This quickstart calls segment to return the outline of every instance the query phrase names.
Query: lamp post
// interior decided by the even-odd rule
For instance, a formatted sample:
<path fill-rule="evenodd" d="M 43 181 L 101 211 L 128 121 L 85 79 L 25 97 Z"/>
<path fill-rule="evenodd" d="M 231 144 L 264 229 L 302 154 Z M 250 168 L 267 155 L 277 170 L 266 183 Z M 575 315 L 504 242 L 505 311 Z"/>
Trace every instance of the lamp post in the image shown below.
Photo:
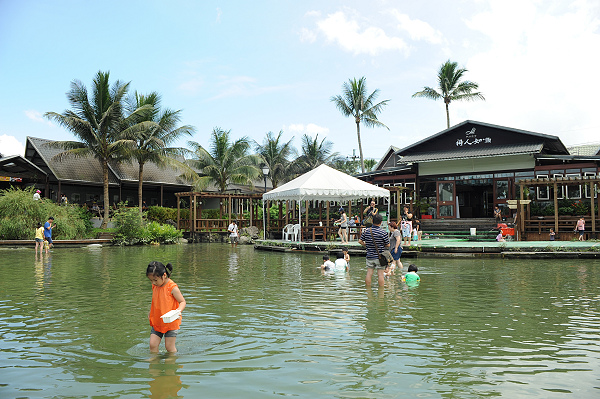
<path fill-rule="evenodd" d="M 270 171 L 268 165 L 264 164 L 261 168 L 263 173 L 264 179 L 264 193 L 268 192 L 267 191 L 267 177 Z M 266 240 L 266 226 L 265 201 L 263 198 L 263 239 Z"/>

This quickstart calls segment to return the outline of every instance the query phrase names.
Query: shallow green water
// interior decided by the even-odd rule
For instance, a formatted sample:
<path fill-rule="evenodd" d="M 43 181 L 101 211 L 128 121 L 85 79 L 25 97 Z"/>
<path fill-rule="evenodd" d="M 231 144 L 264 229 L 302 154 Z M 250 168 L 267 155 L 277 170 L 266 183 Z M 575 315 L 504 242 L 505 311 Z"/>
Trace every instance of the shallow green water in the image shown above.
<path fill-rule="evenodd" d="M 434 398 L 525 397 L 600 397 L 600 261 L 513 261 L 429 258 L 417 260 L 423 282 L 415 288 L 393 279 L 382 289 L 364 289 L 364 259 L 353 258 L 349 276 L 323 276 L 316 266 L 321 263 L 319 254 L 289 254 L 254 251 L 251 247 L 232 248 L 216 244 L 131 248 L 76 249 L 58 248 L 49 256 L 37 261 L 31 249 L 0 251 L 0 398 L 200 398 L 329 397 L 362 398 L 430 397 Z M 149 260 L 170 261 L 175 265 L 174 278 L 188 302 L 177 344 L 177 356 L 149 355 L 147 315 L 152 289 L 144 273 Z"/>

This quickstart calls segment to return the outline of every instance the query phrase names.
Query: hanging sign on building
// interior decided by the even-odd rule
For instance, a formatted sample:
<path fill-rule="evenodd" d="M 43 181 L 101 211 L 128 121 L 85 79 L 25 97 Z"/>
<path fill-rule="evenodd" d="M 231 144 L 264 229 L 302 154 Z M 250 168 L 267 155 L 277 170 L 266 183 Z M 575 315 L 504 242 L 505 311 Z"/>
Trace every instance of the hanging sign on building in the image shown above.
<path fill-rule="evenodd" d="M 12 177 L 0 176 L 0 181 L 13 182 L 22 182 L 22 178 L 16 177 Z"/>

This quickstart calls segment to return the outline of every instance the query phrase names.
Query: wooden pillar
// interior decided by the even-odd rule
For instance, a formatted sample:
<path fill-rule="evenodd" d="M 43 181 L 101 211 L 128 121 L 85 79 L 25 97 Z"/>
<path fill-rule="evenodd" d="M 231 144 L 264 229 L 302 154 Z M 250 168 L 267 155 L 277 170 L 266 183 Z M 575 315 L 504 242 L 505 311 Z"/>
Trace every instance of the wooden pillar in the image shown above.
<path fill-rule="evenodd" d="M 228 225 L 231 224 L 232 220 L 232 200 L 231 193 L 228 197 Z"/>
<path fill-rule="evenodd" d="M 160 186 L 160 205 L 161 207 L 164 206 L 164 186 L 162 183 Z"/>
<path fill-rule="evenodd" d="M 177 228 L 180 229 L 180 196 L 177 195 L 176 197 L 177 201 Z"/>
<path fill-rule="evenodd" d="M 326 226 L 329 226 L 330 224 L 330 203 L 329 199 L 326 203 Z"/>
<path fill-rule="evenodd" d="M 290 205 L 290 201 L 288 200 L 286 200 L 286 206 L 285 221 L 285 225 L 288 225 L 289 223 L 289 219 Z"/>
<path fill-rule="evenodd" d="M 195 194 L 190 193 L 189 202 L 190 211 L 189 212 L 189 219 L 190 231 L 192 234 L 193 239 L 195 240 L 194 231 L 195 233 L 196 217 L 196 198 Z"/>
<path fill-rule="evenodd" d="M 401 219 L 400 214 L 401 216 L 401 200 L 402 190 L 398 189 L 396 189 L 397 205 L 397 211 L 396 222 L 398 223 Z"/>
<path fill-rule="evenodd" d="M 590 214 L 591 218 L 592 230 L 593 234 L 595 234 L 596 227 L 595 226 L 595 200 L 594 196 L 595 188 L 595 182 L 591 182 L 590 185 L 591 203 Z"/>
<path fill-rule="evenodd" d="M 322 221 L 322 201 L 319 201 L 319 220 Z M 329 201 L 327 204 L 327 207 L 329 207 Z"/>
<path fill-rule="evenodd" d="M 309 205 L 309 201 L 307 200 L 305 200 L 305 224 L 307 228 L 308 226 L 308 217 Z"/>
<path fill-rule="evenodd" d="M 553 185 L 554 203 L 554 211 L 555 227 L 554 229 L 555 233 L 558 233 L 558 220 L 559 222 L 558 215 L 558 200 L 557 195 L 558 191 L 557 188 L 557 184 L 555 181 Z"/>

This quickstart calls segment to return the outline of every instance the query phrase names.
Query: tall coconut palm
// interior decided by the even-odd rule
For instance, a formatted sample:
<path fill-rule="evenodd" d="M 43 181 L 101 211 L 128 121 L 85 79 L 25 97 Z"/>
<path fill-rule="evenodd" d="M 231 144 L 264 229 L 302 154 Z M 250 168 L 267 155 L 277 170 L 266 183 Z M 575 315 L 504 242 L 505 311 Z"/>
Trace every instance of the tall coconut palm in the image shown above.
<path fill-rule="evenodd" d="M 273 132 L 269 132 L 267 133 L 262 145 L 255 142 L 255 149 L 262 158 L 262 160 L 269 168 L 269 177 L 272 183 L 272 188 L 277 188 L 280 183 L 289 179 L 290 175 L 290 169 L 291 163 L 289 158 L 295 154 L 295 150 L 292 146 L 292 142 L 293 138 L 287 142 L 283 142 L 281 138 L 283 131 L 280 131 L 276 138 Z"/>
<path fill-rule="evenodd" d="M 257 166 L 260 162 L 260 158 L 255 155 L 249 154 L 250 145 L 250 141 L 246 136 L 232 142 L 230 139 L 230 132 L 217 127 L 213 129 L 211 136 L 210 147 L 208 150 L 198 143 L 191 141 L 189 142 L 195 157 L 187 161 L 189 165 L 200 170 L 199 185 L 204 188 L 211 183 L 215 185 L 221 193 L 226 191 L 230 183 L 253 185 L 253 181 L 262 174 L 261 170 Z"/>
<path fill-rule="evenodd" d="M 185 154 L 187 150 L 183 148 L 169 146 L 184 135 L 192 135 L 195 131 L 194 127 L 187 125 L 176 127 L 180 121 L 180 110 L 176 111 L 168 109 L 161 110 L 161 99 L 159 94 L 155 92 L 145 95 L 137 93 L 129 101 L 129 109 L 133 111 L 142 107 L 147 108 L 131 121 L 133 124 L 141 122 L 149 122 L 148 127 L 140 131 L 137 135 L 132 137 L 137 143 L 132 151 L 132 158 L 138 161 L 138 204 L 140 212 L 142 212 L 143 177 L 144 165 L 149 162 L 162 166 L 170 165 L 184 170 L 186 165 L 177 159 Z"/>
<path fill-rule="evenodd" d="M 383 108 L 390 100 L 385 100 L 375 104 L 375 102 L 379 94 L 379 89 L 377 89 L 369 95 L 367 91 L 365 77 L 361 77 L 359 80 L 351 79 L 343 84 L 342 89 L 342 95 L 332 96 L 331 100 L 345 117 L 352 116 L 355 120 L 357 132 L 361 169 L 364 174 L 365 168 L 360 131 L 360 126 L 361 122 L 368 127 L 384 127 L 389 130 L 388 127 L 377 119 L 377 115 L 380 114 Z"/>
<path fill-rule="evenodd" d="M 336 152 L 332 152 L 333 147 L 333 143 L 323 138 L 320 142 L 317 134 L 314 139 L 305 133 L 302 138 L 301 154 L 295 161 L 297 170 L 299 174 L 305 173 L 313 169 L 322 164 L 331 164 L 340 155 Z"/>
<path fill-rule="evenodd" d="M 124 159 L 124 150 L 134 144 L 132 140 L 126 139 L 127 133 L 134 134 L 145 127 L 144 123 L 132 125 L 129 119 L 137 116 L 143 109 L 136 109 L 126 118 L 124 114 L 124 99 L 130 83 L 123 83 L 117 80 L 111 87 L 109 83 L 109 72 L 103 72 L 99 71 L 93 81 L 91 97 L 88 97 L 88 92 L 84 84 L 75 79 L 71 84 L 71 88 L 67 95 L 68 100 L 74 110 L 66 110 L 61 114 L 53 112 L 47 112 L 44 116 L 69 130 L 80 141 L 59 141 L 51 143 L 53 147 L 66 150 L 56 156 L 59 160 L 69 156 L 84 157 L 92 155 L 100 161 L 103 177 L 103 189 L 104 215 L 102 225 L 104 229 L 108 222 L 110 205 L 109 200 L 109 161 Z"/>
<path fill-rule="evenodd" d="M 445 104 L 447 120 L 447 128 L 450 128 L 449 107 L 450 101 L 456 101 L 465 100 L 470 101 L 479 100 L 485 100 L 484 96 L 478 91 L 478 84 L 470 81 L 461 81 L 467 69 L 458 67 L 458 63 L 448 60 L 439 69 L 437 78 L 438 78 L 439 91 L 430 87 L 424 87 L 423 90 L 412 95 L 412 97 L 423 97 L 435 100 L 442 98 Z"/>

